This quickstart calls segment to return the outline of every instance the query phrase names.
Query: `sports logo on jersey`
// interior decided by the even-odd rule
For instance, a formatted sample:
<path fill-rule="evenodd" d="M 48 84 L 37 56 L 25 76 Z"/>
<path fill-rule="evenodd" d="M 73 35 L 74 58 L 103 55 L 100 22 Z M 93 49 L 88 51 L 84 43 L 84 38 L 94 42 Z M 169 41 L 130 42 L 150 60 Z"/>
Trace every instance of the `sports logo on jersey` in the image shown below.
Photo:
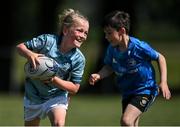
<path fill-rule="evenodd" d="M 129 57 L 131 53 L 131 52 L 129 49 L 128 54 Z"/>
<path fill-rule="evenodd" d="M 113 58 L 113 63 L 117 63 L 117 62 L 115 58 Z"/>
<path fill-rule="evenodd" d="M 132 58 L 128 59 L 127 62 L 128 66 L 132 66 L 136 65 L 136 61 Z"/>

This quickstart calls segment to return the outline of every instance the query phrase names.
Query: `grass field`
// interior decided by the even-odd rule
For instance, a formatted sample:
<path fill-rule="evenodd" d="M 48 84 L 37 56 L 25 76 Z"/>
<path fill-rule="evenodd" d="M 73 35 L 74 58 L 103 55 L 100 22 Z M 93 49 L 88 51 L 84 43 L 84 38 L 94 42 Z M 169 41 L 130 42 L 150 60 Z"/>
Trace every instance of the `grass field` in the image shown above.
<path fill-rule="evenodd" d="M 117 95 L 86 95 L 80 94 L 71 98 L 71 103 L 70 101 L 69 109 L 67 114 L 66 125 L 71 126 L 118 126 L 119 124 L 119 118 L 121 114 L 121 98 Z M 144 126 L 148 125 L 149 126 L 175 126 L 180 125 L 180 109 L 179 111 L 180 103 L 180 95 L 175 95 L 177 96 L 172 96 L 172 99 L 168 101 L 164 100 L 161 96 L 158 97 L 152 107 L 145 113 L 140 121 L 140 125 Z M 22 126 L 23 124 L 23 97 L 19 95 L 8 95 L 2 94 L 4 95 L 0 95 L 0 126 Z M 43 126 L 49 126 L 50 124 L 48 119 L 46 119 L 41 122 L 42 127 Z"/>

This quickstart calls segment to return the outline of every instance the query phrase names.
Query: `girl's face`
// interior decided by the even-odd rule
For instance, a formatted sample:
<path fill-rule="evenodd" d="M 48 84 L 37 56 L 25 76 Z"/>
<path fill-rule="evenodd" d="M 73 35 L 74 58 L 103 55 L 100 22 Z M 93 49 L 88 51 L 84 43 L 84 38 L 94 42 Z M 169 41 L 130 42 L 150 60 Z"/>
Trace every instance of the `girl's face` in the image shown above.
<path fill-rule="evenodd" d="M 122 34 L 118 31 L 115 29 L 111 27 L 105 27 L 104 29 L 105 37 L 111 44 L 113 47 L 120 45 L 119 44 L 122 40 Z"/>
<path fill-rule="evenodd" d="M 89 27 L 89 22 L 83 19 L 77 18 L 79 19 L 76 19 L 74 24 L 69 28 L 66 29 L 64 33 L 64 37 L 65 35 L 68 39 L 69 41 L 67 42 L 73 46 L 71 47 L 77 47 L 78 49 L 81 45 L 87 38 Z"/>

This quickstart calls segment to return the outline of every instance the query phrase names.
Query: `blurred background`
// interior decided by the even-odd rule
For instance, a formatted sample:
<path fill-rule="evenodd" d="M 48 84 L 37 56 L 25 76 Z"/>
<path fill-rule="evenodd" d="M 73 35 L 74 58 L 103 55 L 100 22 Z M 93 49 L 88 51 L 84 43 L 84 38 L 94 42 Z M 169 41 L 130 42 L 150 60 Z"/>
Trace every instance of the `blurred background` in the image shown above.
<path fill-rule="evenodd" d="M 148 42 L 151 46 L 159 51 L 166 57 L 168 70 L 168 81 L 172 94 L 172 99 L 169 101 L 164 100 L 161 95 L 158 97 L 155 103 L 152 107 L 144 116 L 140 122 L 140 125 L 180 125 L 180 112 L 179 108 L 180 104 L 180 76 L 180 42 L 179 38 L 180 32 L 180 0 L 112 0 L 108 1 L 100 0 L 27 0 L 23 1 L 19 0 L 8 0 L 1 4 L 0 3 L 1 21 L 0 19 L 1 31 L 0 56 L 0 70 L 2 71 L 0 81 L 0 125 L 23 125 L 23 110 L 24 74 L 23 67 L 26 60 L 18 55 L 15 48 L 17 44 L 31 39 L 41 34 L 48 33 L 56 33 L 58 24 L 58 14 L 67 8 L 71 8 L 76 9 L 89 18 L 90 25 L 90 29 L 87 41 L 82 45 L 81 50 L 84 54 L 86 58 L 86 66 L 84 76 L 79 93 L 73 97 L 71 104 L 68 111 L 67 120 L 67 125 L 108 126 L 119 125 L 119 118 L 121 114 L 121 98 L 118 93 L 115 81 L 115 76 L 113 75 L 99 82 L 93 87 L 88 84 L 88 79 L 91 73 L 97 72 L 103 66 L 103 58 L 108 44 L 104 38 L 102 23 L 104 16 L 111 11 L 116 10 L 127 11 L 131 16 L 131 28 L 130 35 L 141 39 Z M 50 125 L 48 120 L 46 118 L 42 123 L 42 125 Z M 159 76 L 157 72 L 157 81 L 159 81 Z M 155 67 L 157 71 L 157 65 L 153 63 Z"/>

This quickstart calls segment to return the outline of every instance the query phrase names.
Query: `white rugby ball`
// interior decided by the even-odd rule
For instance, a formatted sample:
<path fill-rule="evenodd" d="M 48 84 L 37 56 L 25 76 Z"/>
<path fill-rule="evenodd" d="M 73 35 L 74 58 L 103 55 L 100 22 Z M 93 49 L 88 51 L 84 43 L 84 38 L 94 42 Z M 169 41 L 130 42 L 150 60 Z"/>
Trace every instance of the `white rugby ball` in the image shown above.
<path fill-rule="evenodd" d="M 53 59 L 49 57 L 44 56 L 40 56 L 42 57 L 39 57 L 39 63 L 40 61 L 39 65 L 37 65 L 36 69 L 33 68 L 31 63 L 30 62 L 26 62 L 24 66 L 25 75 L 30 78 L 33 79 L 47 80 L 48 79 L 54 76 L 55 76 L 55 75 L 58 70 L 58 63 Z"/>

